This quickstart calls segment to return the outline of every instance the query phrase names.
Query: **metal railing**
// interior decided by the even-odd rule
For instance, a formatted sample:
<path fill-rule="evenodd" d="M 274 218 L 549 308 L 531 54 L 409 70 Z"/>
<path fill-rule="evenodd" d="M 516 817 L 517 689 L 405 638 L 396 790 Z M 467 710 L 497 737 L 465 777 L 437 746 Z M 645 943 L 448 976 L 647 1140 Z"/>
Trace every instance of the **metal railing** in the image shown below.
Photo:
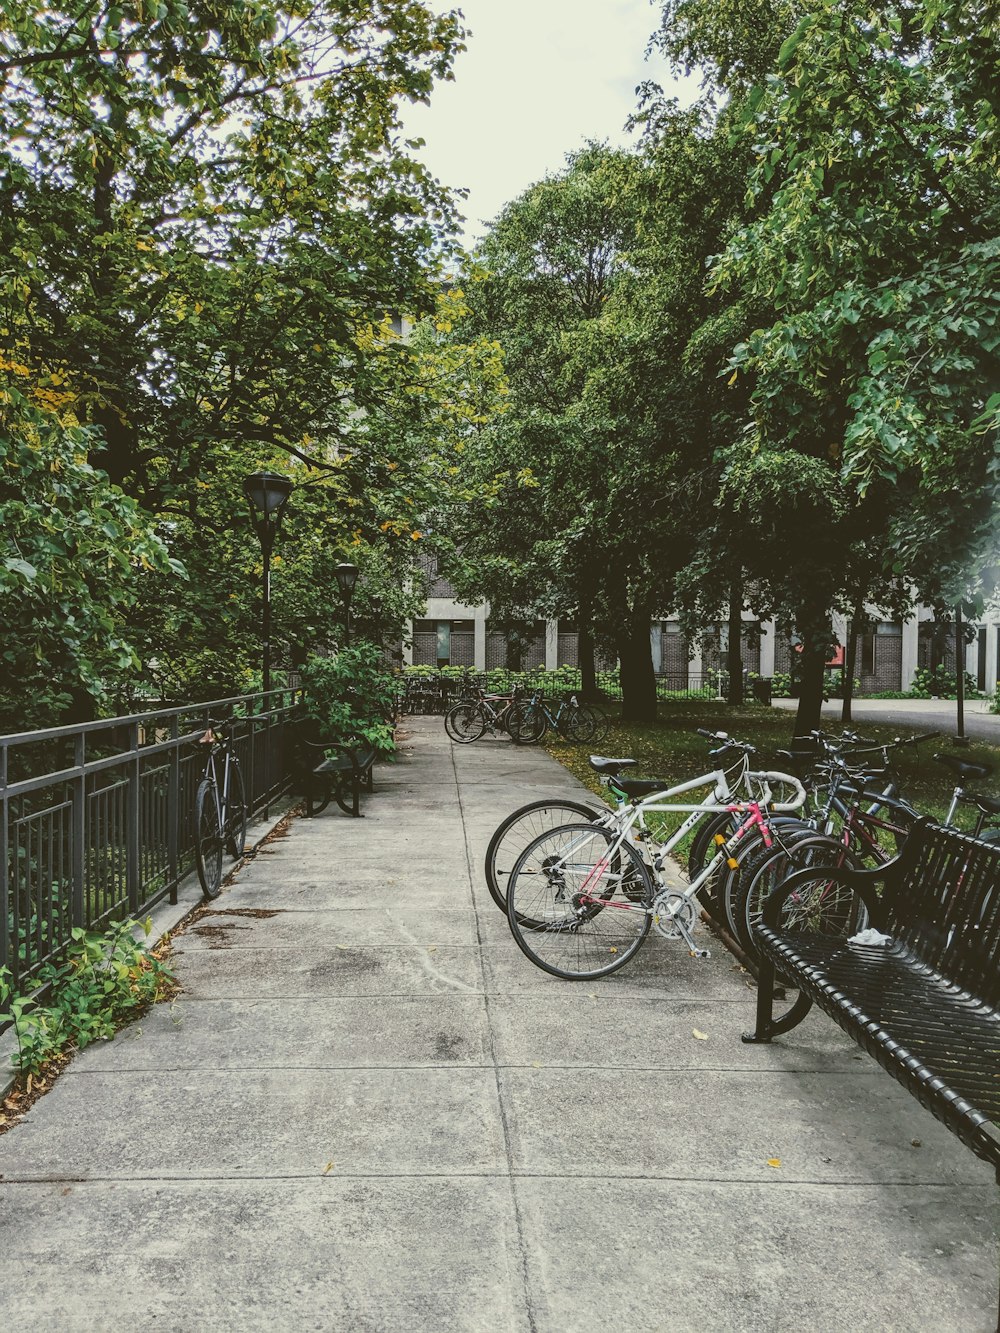
<path fill-rule="evenodd" d="M 194 797 L 206 758 L 196 743 L 210 720 L 235 715 L 235 743 L 251 815 L 289 790 L 291 778 L 290 726 L 301 714 L 301 690 L 278 690 L 123 717 L 0 737 L 0 966 L 9 970 L 14 988 L 22 990 L 44 964 L 58 957 L 71 940 L 73 928 L 98 929 L 117 918 L 141 914 L 165 898 L 176 903 L 178 884 L 194 866 Z"/>

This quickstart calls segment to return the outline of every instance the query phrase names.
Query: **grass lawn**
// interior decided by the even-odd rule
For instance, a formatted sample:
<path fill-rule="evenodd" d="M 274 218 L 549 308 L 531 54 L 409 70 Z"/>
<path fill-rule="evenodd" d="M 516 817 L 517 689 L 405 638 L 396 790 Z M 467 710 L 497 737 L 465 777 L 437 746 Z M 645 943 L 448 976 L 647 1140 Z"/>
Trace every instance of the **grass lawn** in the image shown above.
<path fill-rule="evenodd" d="M 735 738 L 753 743 L 759 751 L 753 767 L 783 769 L 774 752 L 789 746 L 794 728 L 794 713 L 756 706 L 733 709 L 723 702 L 711 700 L 680 700 L 660 705 L 658 722 L 650 725 L 615 722 L 599 748 L 602 755 L 637 758 L 642 766 L 635 775 L 663 777 L 673 785 L 714 767 L 718 761 L 708 759 L 709 742 L 695 733 L 697 727 L 726 731 Z M 922 812 L 943 819 L 955 784 L 952 774 L 931 756 L 938 751 L 992 764 L 998 776 L 977 784 L 985 793 L 1000 793 L 1000 747 L 974 740 L 967 748 L 960 750 L 945 736 L 897 752 L 896 763 L 903 795 Z M 602 794 L 601 785 L 588 764 L 588 747 L 567 745 L 550 733 L 543 742 L 549 752 L 595 793 Z M 864 737 L 887 741 L 918 733 L 895 725 L 871 724 L 866 720 L 853 725 Z M 971 827 L 976 813 L 971 806 L 962 806 L 955 822 L 961 827 Z M 824 718 L 824 729 L 835 735 L 841 730 L 839 722 Z M 923 731 L 933 730 L 931 721 Z"/>

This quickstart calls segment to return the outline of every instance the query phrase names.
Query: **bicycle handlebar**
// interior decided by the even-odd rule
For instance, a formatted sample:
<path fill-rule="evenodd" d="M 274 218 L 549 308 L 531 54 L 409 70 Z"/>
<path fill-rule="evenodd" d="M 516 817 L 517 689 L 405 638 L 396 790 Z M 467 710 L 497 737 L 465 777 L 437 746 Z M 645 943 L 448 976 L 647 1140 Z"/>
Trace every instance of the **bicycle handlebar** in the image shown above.
<path fill-rule="evenodd" d="M 747 774 L 750 779 L 762 782 L 765 788 L 765 796 L 764 801 L 772 811 L 786 811 L 800 808 L 805 802 L 807 798 L 806 789 L 798 778 L 788 773 L 777 771 L 760 771 Z M 770 787 L 772 783 L 787 785 L 793 787 L 795 792 L 794 799 L 790 801 L 770 803 Z"/>

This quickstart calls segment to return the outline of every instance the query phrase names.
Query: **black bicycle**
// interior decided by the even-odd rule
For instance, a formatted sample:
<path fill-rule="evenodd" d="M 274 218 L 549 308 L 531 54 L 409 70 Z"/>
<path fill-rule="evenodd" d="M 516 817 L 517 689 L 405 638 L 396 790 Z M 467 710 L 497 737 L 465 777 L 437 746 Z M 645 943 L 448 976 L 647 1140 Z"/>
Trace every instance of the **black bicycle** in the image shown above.
<path fill-rule="evenodd" d="M 233 721 L 222 723 L 212 721 L 197 743 L 207 747 L 207 757 L 203 776 L 197 788 L 195 802 L 195 859 L 198 875 L 206 898 L 215 899 L 221 890 L 224 849 L 237 861 L 243 854 L 246 840 L 247 810 L 241 771 L 233 746 Z"/>

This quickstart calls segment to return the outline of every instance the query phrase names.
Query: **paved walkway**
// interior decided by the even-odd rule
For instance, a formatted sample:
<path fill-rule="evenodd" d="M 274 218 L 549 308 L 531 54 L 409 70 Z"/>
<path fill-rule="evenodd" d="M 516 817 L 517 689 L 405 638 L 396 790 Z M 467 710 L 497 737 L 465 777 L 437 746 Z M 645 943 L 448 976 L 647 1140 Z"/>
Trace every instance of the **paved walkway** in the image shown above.
<path fill-rule="evenodd" d="M 753 997 L 740 970 L 721 948 L 705 963 L 654 937 L 624 971 L 600 984 L 559 983 L 522 957 L 481 883 L 480 863 L 491 828 L 519 802 L 575 789 L 575 782 L 544 754 L 496 741 L 452 749 L 437 719 L 414 719 L 399 764 L 379 768 L 363 821 L 332 814 L 294 822 L 175 946 L 183 994 L 110 1043 L 86 1051 L 0 1146 L 0 1323 L 23 1330 L 362 1330 L 416 1333 L 595 1330 L 986 1330 L 994 1328 L 997 1266 L 996 1189 L 992 1174 L 819 1015 L 771 1048 L 743 1047 Z"/>

